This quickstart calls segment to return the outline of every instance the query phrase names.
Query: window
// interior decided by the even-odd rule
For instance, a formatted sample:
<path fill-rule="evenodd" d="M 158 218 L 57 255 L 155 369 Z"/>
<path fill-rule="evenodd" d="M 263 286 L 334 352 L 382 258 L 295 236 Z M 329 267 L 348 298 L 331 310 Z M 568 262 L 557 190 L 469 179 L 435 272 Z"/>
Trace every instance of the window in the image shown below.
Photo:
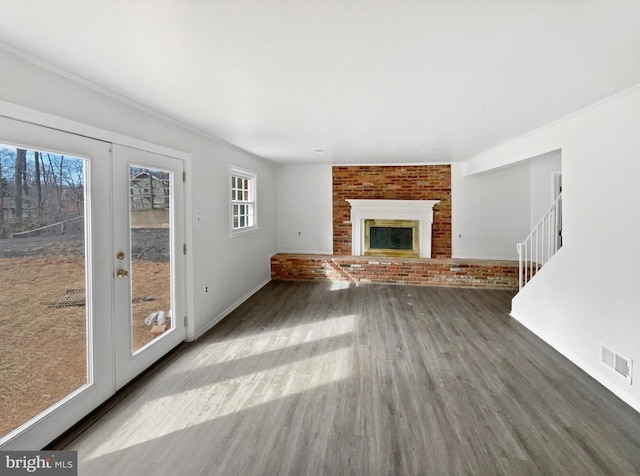
<path fill-rule="evenodd" d="M 232 169 L 231 172 L 231 204 L 232 226 L 232 231 L 237 231 L 251 229 L 256 227 L 255 202 L 256 176 L 248 172 Z"/>

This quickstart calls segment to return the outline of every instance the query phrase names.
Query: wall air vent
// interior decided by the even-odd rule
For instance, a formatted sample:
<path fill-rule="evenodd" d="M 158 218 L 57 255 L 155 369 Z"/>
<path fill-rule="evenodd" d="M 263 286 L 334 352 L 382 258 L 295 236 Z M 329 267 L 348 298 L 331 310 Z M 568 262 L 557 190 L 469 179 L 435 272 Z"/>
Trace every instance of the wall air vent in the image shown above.
<path fill-rule="evenodd" d="M 602 363 L 613 370 L 628 381 L 630 385 L 632 382 L 632 361 L 631 359 L 608 347 L 603 344 L 600 344 L 600 359 Z"/>

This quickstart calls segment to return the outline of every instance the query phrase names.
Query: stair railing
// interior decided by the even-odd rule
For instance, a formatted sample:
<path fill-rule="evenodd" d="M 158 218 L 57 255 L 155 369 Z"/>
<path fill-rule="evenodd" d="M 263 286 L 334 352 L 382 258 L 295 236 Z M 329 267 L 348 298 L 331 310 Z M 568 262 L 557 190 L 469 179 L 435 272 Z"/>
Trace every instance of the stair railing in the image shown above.
<path fill-rule="evenodd" d="M 561 192 L 542 218 L 523 242 L 517 244 L 517 248 L 519 257 L 519 289 L 522 289 L 525 285 L 537 272 L 562 246 L 562 195 Z"/>

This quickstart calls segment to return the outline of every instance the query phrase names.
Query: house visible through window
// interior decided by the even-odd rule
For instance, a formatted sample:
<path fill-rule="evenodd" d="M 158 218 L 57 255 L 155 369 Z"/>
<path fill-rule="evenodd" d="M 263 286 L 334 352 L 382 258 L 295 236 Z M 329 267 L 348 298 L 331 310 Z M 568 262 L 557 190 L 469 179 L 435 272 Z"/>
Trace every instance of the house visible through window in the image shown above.
<path fill-rule="evenodd" d="M 255 175 L 249 173 L 236 170 L 231 170 L 231 197 L 232 219 L 232 231 L 254 228 L 256 224 L 255 215 L 255 191 L 256 183 Z"/>

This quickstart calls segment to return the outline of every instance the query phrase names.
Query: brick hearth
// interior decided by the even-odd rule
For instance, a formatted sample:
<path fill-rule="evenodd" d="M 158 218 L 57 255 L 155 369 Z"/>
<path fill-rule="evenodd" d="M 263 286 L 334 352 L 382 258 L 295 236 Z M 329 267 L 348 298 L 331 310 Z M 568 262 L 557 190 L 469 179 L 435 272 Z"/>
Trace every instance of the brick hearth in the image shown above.
<path fill-rule="evenodd" d="M 336 280 L 343 281 L 431 286 L 464 287 L 495 289 L 518 289 L 518 263 L 513 261 L 485 260 L 439 259 L 368 257 L 333 255 L 295 254 L 276 254 L 271 259 L 271 276 L 273 280 Z"/>

